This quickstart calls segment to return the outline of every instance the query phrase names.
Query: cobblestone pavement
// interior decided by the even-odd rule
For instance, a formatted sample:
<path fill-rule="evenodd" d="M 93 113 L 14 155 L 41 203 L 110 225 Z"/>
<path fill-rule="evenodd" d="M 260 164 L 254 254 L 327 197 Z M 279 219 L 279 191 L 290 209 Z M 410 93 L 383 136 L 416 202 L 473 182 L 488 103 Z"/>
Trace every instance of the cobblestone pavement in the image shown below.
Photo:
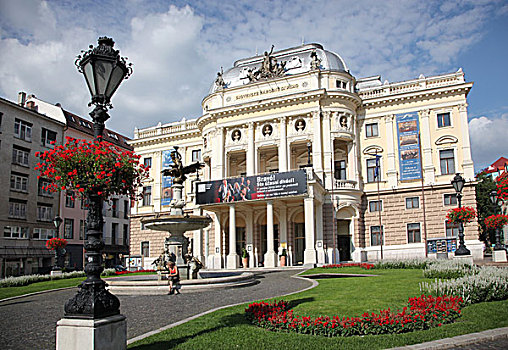
<path fill-rule="evenodd" d="M 129 339 L 217 307 L 271 297 L 298 291 L 311 286 L 311 282 L 289 277 L 301 271 L 292 269 L 284 271 L 268 271 L 257 275 L 258 284 L 251 286 L 240 288 L 214 290 L 203 292 L 187 292 L 183 291 L 181 295 L 131 295 L 119 296 L 121 304 L 121 313 L 127 317 L 127 335 Z M 63 317 L 63 305 L 77 291 L 72 289 L 30 296 L 0 303 L 0 350 L 15 349 L 55 349 L 56 322 Z"/>
<path fill-rule="evenodd" d="M 508 349 L 508 338 L 501 338 L 501 339 L 486 341 L 470 344 L 451 348 L 451 349 L 458 350 L 491 350 L 504 349 Z"/>

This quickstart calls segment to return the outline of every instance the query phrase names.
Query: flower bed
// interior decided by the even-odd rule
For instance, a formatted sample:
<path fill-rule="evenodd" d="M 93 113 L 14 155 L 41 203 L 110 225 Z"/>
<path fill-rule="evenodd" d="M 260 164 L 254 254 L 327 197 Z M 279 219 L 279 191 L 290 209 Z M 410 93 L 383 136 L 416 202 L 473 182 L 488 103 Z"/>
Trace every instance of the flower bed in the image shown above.
<path fill-rule="evenodd" d="M 374 264 L 374 269 L 423 269 L 432 261 L 428 259 L 416 258 L 410 259 L 404 259 L 392 260 L 388 259 L 379 261 Z"/>
<path fill-rule="evenodd" d="M 66 279 L 70 278 L 85 277 L 85 271 L 74 271 L 72 272 L 64 272 L 64 273 L 51 276 L 50 274 L 44 275 L 36 274 L 13 277 L 13 276 L 0 280 L 0 288 L 7 287 L 14 287 L 23 286 L 38 282 L 54 280 L 61 279 Z M 115 269 L 105 269 L 101 275 L 106 276 L 114 275 Z"/>
<path fill-rule="evenodd" d="M 448 279 L 457 278 L 477 273 L 481 269 L 472 264 L 467 263 L 455 260 L 437 260 L 428 264 L 426 268 L 424 269 L 423 274 L 425 278 L 437 278 Z"/>
<path fill-rule="evenodd" d="M 334 268 L 353 267 L 359 267 L 365 269 L 370 269 L 374 268 L 374 264 L 366 263 L 339 263 L 341 264 L 336 264 L 324 265 L 323 268 Z"/>
<path fill-rule="evenodd" d="M 460 316 L 462 302 L 462 298 L 445 296 L 440 297 L 422 296 L 414 298 L 410 298 L 408 302 L 409 306 L 394 312 L 390 310 L 382 310 L 378 313 L 365 313 L 361 316 L 356 317 L 322 316 L 316 318 L 295 315 L 293 310 L 289 308 L 289 303 L 285 301 L 271 303 L 263 302 L 250 304 L 245 311 L 247 319 L 257 326 L 274 331 L 296 332 L 304 334 L 321 335 L 329 337 L 334 336 L 374 335 L 383 334 L 403 333 L 418 330 L 428 329 L 452 322 Z"/>

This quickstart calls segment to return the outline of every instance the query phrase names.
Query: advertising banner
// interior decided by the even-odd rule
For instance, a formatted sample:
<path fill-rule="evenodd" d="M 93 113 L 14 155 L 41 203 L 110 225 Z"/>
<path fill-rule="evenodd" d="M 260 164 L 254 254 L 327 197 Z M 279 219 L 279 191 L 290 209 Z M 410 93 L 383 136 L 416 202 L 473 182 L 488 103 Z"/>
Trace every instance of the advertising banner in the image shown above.
<path fill-rule="evenodd" d="M 233 202 L 275 198 L 280 197 L 299 195 L 307 193 L 307 180 L 305 170 L 299 170 L 281 173 L 274 173 L 254 176 L 250 176 L 211 181 L 197 182 L 196 204 L 208 204 Z"/>
<path fill-rule="evenodd" d="M 161 207 L 168 207 L 172 199 L 172 191 L 171 187 L 173 183 L 173 178 L 170 176 L 162 176 L 162 180 L 161 189 L 162 192 L 161 197 Z M 162 152 L 162 170 L 169 169 L 173 162 L 170 155 L 173 150 L 166 150 Z"/>
<path fill-rule="evenodd" d="M 421 166 L 420 153 L 419 130 L 419 121 L 417 112 L 405 114 L 400 114 L 396 116 L 397 123 L 399 150 L 400 178 L 401 181 L 406 181 L 410 180 L 421 179 Z"/>

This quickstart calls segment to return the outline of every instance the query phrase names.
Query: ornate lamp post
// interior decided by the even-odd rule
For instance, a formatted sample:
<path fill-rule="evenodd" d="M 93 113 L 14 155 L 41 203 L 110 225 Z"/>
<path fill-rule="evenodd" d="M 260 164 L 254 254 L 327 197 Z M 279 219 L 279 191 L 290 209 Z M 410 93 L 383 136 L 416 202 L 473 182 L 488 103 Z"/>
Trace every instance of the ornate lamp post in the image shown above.
<path fill-rule="evenodd" d="M 462 195 L 461 193 L 466 182 L 464 178 L 458 173 L 457 173 L 451 182 L 456 192 L 458 203 L 458 208 L 462 208 L 462 202 L 461 204 Z M 471 255 L 470 251 L 466 247 L 464 241 L 464 229 L 463 224 L 461 221 L 459 224 L 459 246 L 455 253 L 456 256 Z"/>
<path fill-rule="evenodd" d="M 87 278 L 79 287 L 77 294 L 65 303 L 65 318 L 80 318 L 95 319 L 119 314 L 120 303 L 118 298 L 105 289 L 106 284 L 100 277 L 102 270 L 102 251 L 104 244 L 102 237 L 103 218 L 102 213 L 103 200 L 96 191 L 100 189 L 93 189 L 88 193 L 89 207 L 86 223 L 86 239 L 85 243 L 86 255 L 86 262 L 85 271 Z M 95 105 L 94 109 L 90 114 L 93 120 L 94 134 L 96 140 L 101 140 L 106 121 L 109 117 L 107 110 L 112 107 L 110 101 L 112 96 L 123 80 L 128 78 L 132 72 L 131 64 L 127 64 L 126 59 L 120 56 L 118 50 L 113 49 L 114 42 L 111 38 L 101 37 L 98 40 L 98 46 L 94 47 L 90 45 L 89 49 L 78 56 L 75 62 L 79 72 L 83 73 L 91 95 L 89 106 Z"/>
<path fill-rule="evenodd" d="M 59 237 L 59 228 L 63 221 L 63 219 L 58 215 L 53 219 L 53 223 L 56 229 L 56 237 Z M 55 271 L 56 271 L 60 270 L 59 257 L 59 253 L 60 253 L 59 249 L 55 249 L 55 263 L 52 270 Z"/>
<path fill-rule="evenodd" d="M 495 230 L 495 245 L 494 250 L 498 251 L 499 250 L 504 250 L 504 249 L 501 244 L 500 237 L 500 229 L 497 227 Z M 497 191 L 491 191 L 490 195 L 489 196 L 491 201 L 494 205 L 499 206 L 499 202 L 502 201 L 498 198 Z"/>
<path fill-rule="evenodd" d="M 307 147 L 307 153 L 308 159 L 307 166 L 310 167 L 312 166 L 311 161 L 311 150 L 312 144 L 309 140 L 309 143 L 308 141 L 306 145 Z"/>

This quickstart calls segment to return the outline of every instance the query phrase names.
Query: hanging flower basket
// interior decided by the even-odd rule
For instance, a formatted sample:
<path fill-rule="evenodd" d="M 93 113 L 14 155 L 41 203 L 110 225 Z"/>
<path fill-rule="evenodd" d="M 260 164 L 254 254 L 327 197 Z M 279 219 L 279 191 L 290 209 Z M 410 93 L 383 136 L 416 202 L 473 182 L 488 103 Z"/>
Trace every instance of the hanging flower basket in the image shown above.
<path fill-rule="evenodd" d="M 36 156 L 41 157 L 34 170 L 40 170 L 40 176 L 52 181 L 52 183 L 43 189 L 54 192 L 61 190 L 75 190 L 78 196 L 88 195 L 92 193 L 97 194 L 105 199 L 112 195 L 125 195 L 135 200 L 136 190 L 146 176 L 148 168 L 138 162 L 140 157 L 130 151 L 124 150 L 117 146 L 106 141 L 88 141 L 67 137 L 64 145 L 55 146 L 54 149 L 43 152 L 37 152 Z"/>
<path fill-rule="evenodd" d="M 500 229 L 506 225 L 508 224 L 508 216 L 506 215 L 491 215 L 485 219 L 485 225 L 490 229 Z"/>
<path fill-rule="evenodd" d="M 498 177 L 496 182 L 497 188 L 497 192 L 498 198 L 502 199 L 503 200 L 508 200 L 508 177 L 506 176 Z"/>
<path fill-rule="evenodd" d="M 448 213 L 446 217 L 449 222 L 453 223 L 467 223 L 471 222 L 475 219 L 476 215 L 476 212 L 474 208 L 470 207 L 463 207 L 461 208 L 457 208 L 451 209 Z"/>
<path fill-rule="evenodd" d="M 60 248 L 64 248 L 67 244 L 67 240 L 54 237 L 56 238 L 52 238 L 46 241 L 46 248 L 50 250 L 56 250 Z"/>

